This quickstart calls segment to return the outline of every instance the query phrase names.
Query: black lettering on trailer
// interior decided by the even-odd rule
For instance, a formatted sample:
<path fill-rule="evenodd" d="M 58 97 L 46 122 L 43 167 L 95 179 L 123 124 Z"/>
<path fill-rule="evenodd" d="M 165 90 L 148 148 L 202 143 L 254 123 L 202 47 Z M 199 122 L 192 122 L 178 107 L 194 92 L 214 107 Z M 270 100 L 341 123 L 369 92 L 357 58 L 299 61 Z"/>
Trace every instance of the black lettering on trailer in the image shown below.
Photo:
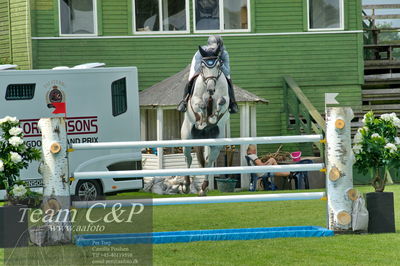
<path fill-rule="evenodd" d="M 36 147 L 41 147 L 42 145 L 42 141 L 40 140 L 34 140 L 30 141 L 25 141 L 26 145 L 29 147 L 35 148 Z"/>
<path fill-rule="evenodd" d="M 81 143 L 81 142 L 80 138 L 70 138 L 72 139 L 68 139 L 68 144 L 70 144 Z"/>

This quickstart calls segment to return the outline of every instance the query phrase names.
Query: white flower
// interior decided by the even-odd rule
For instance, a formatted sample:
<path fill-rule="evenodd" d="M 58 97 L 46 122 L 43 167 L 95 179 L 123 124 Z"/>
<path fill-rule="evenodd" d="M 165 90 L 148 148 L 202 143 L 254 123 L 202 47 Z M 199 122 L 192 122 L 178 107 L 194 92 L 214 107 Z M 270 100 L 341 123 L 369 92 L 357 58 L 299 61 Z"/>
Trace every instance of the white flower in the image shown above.
<path fill-rule="evenodd" d="M 19 122 L 17 118 L 15 117 L 5 116 L 7 117 L 5 117 L 2 119 L 0 119 L 0 125 L 7 122 L 11 122 L 15 123 Z"/>
<path fill-rule="evenodd" d="M 366 114 L 363 116 L 362 123 L 365 123 L 366 119 L 366 115 L 368 114 Z"/>
<path fill-rule="evenodd" d="M 383 147 L 390 150 L 390 153 L 395 153 L 393 152 L 397 151 L 397 148 L 395 144 L 391 143 L 388 143 Z"/>
<path fill-rule="evenodd" d="M 19 185 L 15 184 L 12 191 L 15 196 L 18 197 L 24 196 L 26 194 L 27 190 L 23 185 Z"/>
<path fill-rule="evenodd" d="M 396 118 L 393 119 L 393 123 L 395 127 L 400 128 L 400 119 L 396 117 Z"/>
<path fill-rule="evenodd" d="M 9 130 L 9 134 L 15 136 L 17 136 L 21 134 L 22 133 L 22 129 L 18 127 L 13 127 Z"/>
<path fill-rule="evenodd" d="M 18 153 L 14 152 L 10 152 L 11 156 L 11 161 L 14 163 L 18 163 L 22 161 L 22 158 Z"/>
<path fill-rule="evenodd" d="M 16 147 L 22 144 L 23 144 L 23 140 L 20 137 L 14 136 L 9 139 L 9 143 L 13 146 Z"/>
<path fill-rule="evenodd" d="M 362 142 L 362 136 L 359 130 L 355 135 L 354 138 L 353 143 L 357 144 L 361 142 Z"/>
<path fill-rule="evenodd" d="M 362 146 L 363 145 L 357 144 L 353 146 L 353 151 L 355 154 L 359 154 L 362 150 Z"/>
<path fill-rule="evenodd" d="M 4 170 L 4 164 L 2 160 L 0 158 L 0 172 L 3 172 Z"/>
<path fill-rule="evenodd" d="M 379 117 L 383 120 L 388 121 L 392 121 L 392 115 L 387 113 L 385 114 L 383 114 Z"/>
<path fill-rule="evenodd" d="M 371 136 L 371 138 L 378 138 L 381 136 L 377 133 L 373 133 Z"/>
<path fill-rule="evenodd" d="M 396 145 L 400 145 L 400 138 L 399 137 L 395 137 L 395 143 Z"/>
<path fill-rule="evenodd" d="M 397 116 L 396 113 L 392 112 L 394 113 L 387 114 L 383 114 L 381 115 L 381 119 L 385 120 L 386 121 L 392 122 L 396 127 L 400 128 L 400 120 Z"/>

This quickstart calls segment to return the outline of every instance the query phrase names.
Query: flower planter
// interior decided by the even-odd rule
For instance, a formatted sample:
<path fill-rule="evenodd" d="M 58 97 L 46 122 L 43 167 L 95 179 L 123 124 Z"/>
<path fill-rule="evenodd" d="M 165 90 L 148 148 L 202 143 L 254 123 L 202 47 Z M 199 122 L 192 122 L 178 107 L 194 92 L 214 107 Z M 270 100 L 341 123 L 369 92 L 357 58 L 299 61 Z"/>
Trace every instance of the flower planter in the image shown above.
<path fill-rule="evenodd" d="M 366 194 L 367 210 L 368 208 L 369 216 L 368 233 L 395 233 L 394 203 L 393 192 L 372 192 Z"/>
<path fill-rule="evenodd" d="M 28 226 L 27 215 L 23 218 L 23 209 L 28 207 L 24 205 L 19 205 L 17 206 L 6 206 L 0 207 L 0 248 L 6 248 L 23 247 L 28 246 L 28 231 L 27 233 Z"/>
<path fill-rule="evenodd" d="M 35 201 L 35 198 L 31 197 L 28 197 L 21 199 L 16 198 L 11 196 L 7 196 L 7 200 L 12 204 L 10 205 L 25 205 L 29 208 L 39 208 L 41 203 L 41 201 Z"/>

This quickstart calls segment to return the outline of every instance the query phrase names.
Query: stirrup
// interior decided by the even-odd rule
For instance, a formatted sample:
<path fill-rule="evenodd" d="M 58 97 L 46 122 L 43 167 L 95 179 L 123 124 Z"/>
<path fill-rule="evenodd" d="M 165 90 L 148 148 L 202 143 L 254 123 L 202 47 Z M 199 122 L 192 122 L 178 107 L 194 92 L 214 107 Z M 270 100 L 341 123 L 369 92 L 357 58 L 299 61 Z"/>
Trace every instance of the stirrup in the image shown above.
<path fill-rule="evenodd" d="M 186 112 L 187 108 L 187 102 L 184 100 L 182 100 L 177 107 L 177 110 L 180 112 Z"/>
<path fill-rule="evenodd" d="M 239 110 L 238 106 L 236 102 L 231 102 L 231 104 L 229 106 L 229 112 L 232 114 L 238 113 L 239 111 Z"/>

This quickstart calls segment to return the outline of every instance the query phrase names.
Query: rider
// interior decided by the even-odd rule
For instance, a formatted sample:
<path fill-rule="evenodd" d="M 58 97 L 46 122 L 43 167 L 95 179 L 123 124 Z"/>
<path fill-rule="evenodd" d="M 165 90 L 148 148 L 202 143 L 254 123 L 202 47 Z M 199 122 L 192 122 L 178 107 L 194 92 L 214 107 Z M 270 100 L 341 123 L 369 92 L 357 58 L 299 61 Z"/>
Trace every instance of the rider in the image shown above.
<path fill-rule="evenodd" d="M 228 83 L 228 88 L 230 101 L 229 106 L 229 112 L 233 114 L 239 112 L 238 107 L 235 98 L 232 81 L 230 76 L 230 72 L 229 55 L 224 46 L 223 41 L 221 37 L 217 35 L 211 35 L 208 39 L 208 46 L 213 46 L 219 46 L 221 51 L 219 56 L 221 61 L 221 69 L 227 79 Z M 181 112 L 185 112 L 187 108 L 187 103 L 195 78 L 193 77 L 197 76 L 200 71 L 200 67 L 202 56 L 198 50 L 193 57 L 190 69 L 190 72 L 187 85 L 185 87 L 183 99 L 178 106 L 177 110 Z M 207 47 L 205 45 L 204 49 Z"/>

